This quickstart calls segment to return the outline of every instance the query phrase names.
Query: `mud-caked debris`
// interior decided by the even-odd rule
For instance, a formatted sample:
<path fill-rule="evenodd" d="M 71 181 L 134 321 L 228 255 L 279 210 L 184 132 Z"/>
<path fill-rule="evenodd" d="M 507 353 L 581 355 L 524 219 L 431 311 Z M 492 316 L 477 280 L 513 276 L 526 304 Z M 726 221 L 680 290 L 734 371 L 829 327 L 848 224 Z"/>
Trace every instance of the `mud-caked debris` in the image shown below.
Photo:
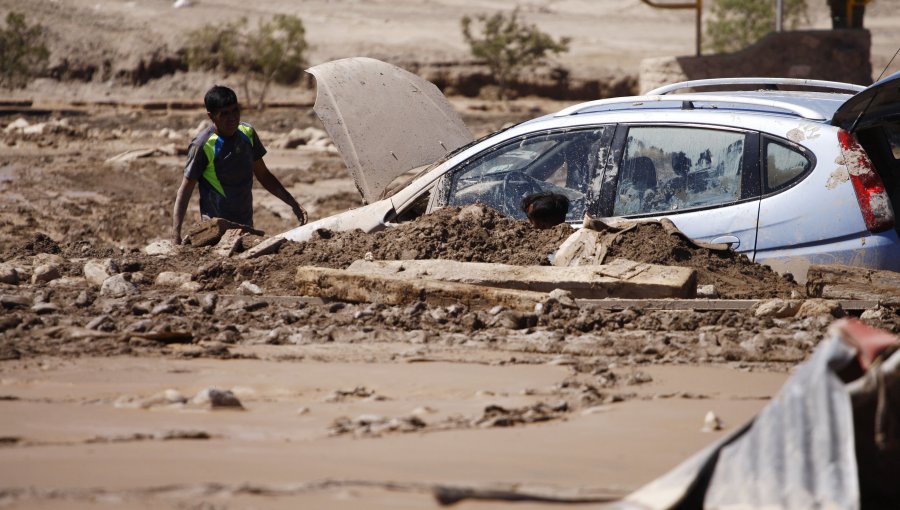
<path fill-rule="evenodd" d="M 222 390 L 214 388 L 207 388 L 197 393 L 191 400 L 192 405 L 214 409 L 244 409 L 244 407 L 236 395 L 231 390 Z"/>
<path fill-rule="evenodd" d="M 336 390 L 330 394 L 323 398 L 323 402 L 341 402 L 352 399 L 364 399 L 372 401 L 381 401 L 388 400 L 386 396 L 378 395 L 375 391 L 362 386 L 358 386 L 350 390 Z"/>
<path fill-rule="evenodd" d="M 329 428 L 329 434 L 335 436 L 347 434 L 352 434 L 357 437 L 377 437 L 386 433 L 395 432 L 403 433 L 419 431 L 427 426 L 426 422 L 414 415 L 391 418 L 387 418 L 379 415 L 361 415 L 355 418 L 342 417 L 333 421 Z"/>
<path fill-rule="evenodd" d="M 531 406 L 508 409 L 498 405 L 489 405 L 484 410 L 482 416 L 472 421 L 472 425 L 483 428 L 500 427 L 508 427 L 553 420 L 561 418 L 570 410 L 567 402 L 562 401 L 552 405 L 540 402 Z"/>

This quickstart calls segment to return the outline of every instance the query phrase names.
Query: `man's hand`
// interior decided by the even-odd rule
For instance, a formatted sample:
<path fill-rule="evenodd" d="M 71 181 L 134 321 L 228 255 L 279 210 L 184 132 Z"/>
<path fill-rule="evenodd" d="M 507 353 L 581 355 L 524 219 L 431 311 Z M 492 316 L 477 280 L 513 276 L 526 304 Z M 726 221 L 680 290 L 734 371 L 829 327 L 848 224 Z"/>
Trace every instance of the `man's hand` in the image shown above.
<path fill-rule="evenodd" d="M 296 207 L 293 207 L 293 211 L 299 222 L 300 226 L 305 225 L 308 220 L 308 215 L 305 209 L 297 203 Z"/>

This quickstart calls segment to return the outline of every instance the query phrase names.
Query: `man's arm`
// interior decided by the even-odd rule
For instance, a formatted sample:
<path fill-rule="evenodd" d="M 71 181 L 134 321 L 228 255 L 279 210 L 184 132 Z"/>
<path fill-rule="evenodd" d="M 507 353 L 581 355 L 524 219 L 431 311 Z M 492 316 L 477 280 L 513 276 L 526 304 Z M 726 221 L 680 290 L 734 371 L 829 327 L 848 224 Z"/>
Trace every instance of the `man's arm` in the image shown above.
<path fill-rule="evenodd" d="M 175 245 L 180 245 L 182 241 L 181 234 L 182 225 L 189 201 L 197 181 L 184 176 L 177 193 L 173 213 L 173 241 Z"/>
<path fill-rule="evenodd" d="M 265 189 L 291 207 L 301 226 L 307 223 L 308 216 L 305 210 L 283 186 L 280 182 L 268 169 L 263 159 L 259 159 L 253 163 L 253 172 L 259 182 Z"/>

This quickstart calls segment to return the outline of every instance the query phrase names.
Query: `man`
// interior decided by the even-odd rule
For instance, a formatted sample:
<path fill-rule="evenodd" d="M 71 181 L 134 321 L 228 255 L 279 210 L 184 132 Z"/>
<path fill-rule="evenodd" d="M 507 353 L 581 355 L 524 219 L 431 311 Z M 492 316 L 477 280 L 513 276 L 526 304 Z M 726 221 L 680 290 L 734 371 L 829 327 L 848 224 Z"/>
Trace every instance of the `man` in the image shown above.
<path fill-rule="evenodd" d="M 213 126 L 202 131 L 191 143 L 182 181 L 176 196 L 173 215 L 173 240 L 176 245 L 182 244 L 181 229 L 186 209 L 195 185 L 199 182 L 200 206 L 201 217 L 205 219 L 217 217 L 248 226 L 253 226 L 252 184 L 254 175 L 265 189 L 291 207 L 301 226 L 307 222 L 307 213 L 268 169 L 263 159 L 266 151 L 255 130 L 250 124 L 240 121 L 240 106 L 233 90 L 223 86 L 214 86 L 205 94 L 204 103 Z"/>
<path fill-rule="evenodd" d="M 526 214 L 530 223 L 537 228 L 542 229 L 548 229 L 565 222 L 569 207 L 569 201 L 567 197 L 561 194 L 550 192 L 542 192 L 526 196 L 521 203 L 521 208 Z"/>

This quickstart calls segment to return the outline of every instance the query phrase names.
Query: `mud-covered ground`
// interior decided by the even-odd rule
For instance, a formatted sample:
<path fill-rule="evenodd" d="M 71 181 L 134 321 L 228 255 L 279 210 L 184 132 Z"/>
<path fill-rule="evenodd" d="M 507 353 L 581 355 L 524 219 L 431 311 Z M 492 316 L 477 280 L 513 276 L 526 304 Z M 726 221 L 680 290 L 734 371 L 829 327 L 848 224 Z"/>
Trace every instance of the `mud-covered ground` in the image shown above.
<path fill-rule="evenodd" d="M 299 296 L 292 279 L 300 265 L 342 268 L 370 253 L 374 259 L 449 259 L 539 266 L 572 233 L 568 226 L 541 231 L 485 208 L 475 215 L 448 208 L 378 233 L 320 231 L 309 243 L 284 243 L 277 253 L 247 260 L 218 254 L 214 247 L 183 246 L 167 255 L 147 255 L 147 247 L 170 236 L 172 206 L 188 141 L 203 118 L 202 112 L 105 108 L 0 114 L 0 324 L 0 410 L 6 418 L 0 426 L 0 501 L 15 508 L 71 508 L 112 501 L 129 508 L 245 508 L 266 501 L 276 507 L 365 508 L 434 507 L 433 493 L 446 485 L 514 487 L 598 500 L 627 493 L 752 416 L 776 390 L 787 372 L 811 353 L 834 318 L 846 313 L 836 305 L 809 300 L 792 318 L 750 310 L 677 311 L 554 304 L 536 312 L 444 306 L 330 302 Z M 296 149 L 284 149 L 298 130 L 319 129 L 308 111 L 271 109 L 247 114 L 269 148 L 267 164 L 316 219 L 361 204 L 338 156 L 315 131 Z M 696 268 L 700 285 L 713 285 L 721 298 L 804 300 L 804 288 L 741 256 L 701 249 L 652 225 L 642 225 L 620 236 L 607 257 Z M 515 104 L 510 110 L 457 105 L 476 134 L 484 134 L 555 106 L 539 102 Z M 255 192 L 255 225 L 270 235 L 295 226 L 289 209 L 260 189 Z M 896 309 L 866 311 L 866 321 L 900 332 Z M 711 436 L 698 430 L 710 409 L 724 418 L 725 427 Z M 199 217 L 195 194 L 184 232 Z M 98 265 L 111 275 L 111 283 L 96 279 Z M 230 402 L 240 402 L 240 412 L 218 410 Z M 504 504 L 487 502 L 470 508 L 498 508 Z"/>

